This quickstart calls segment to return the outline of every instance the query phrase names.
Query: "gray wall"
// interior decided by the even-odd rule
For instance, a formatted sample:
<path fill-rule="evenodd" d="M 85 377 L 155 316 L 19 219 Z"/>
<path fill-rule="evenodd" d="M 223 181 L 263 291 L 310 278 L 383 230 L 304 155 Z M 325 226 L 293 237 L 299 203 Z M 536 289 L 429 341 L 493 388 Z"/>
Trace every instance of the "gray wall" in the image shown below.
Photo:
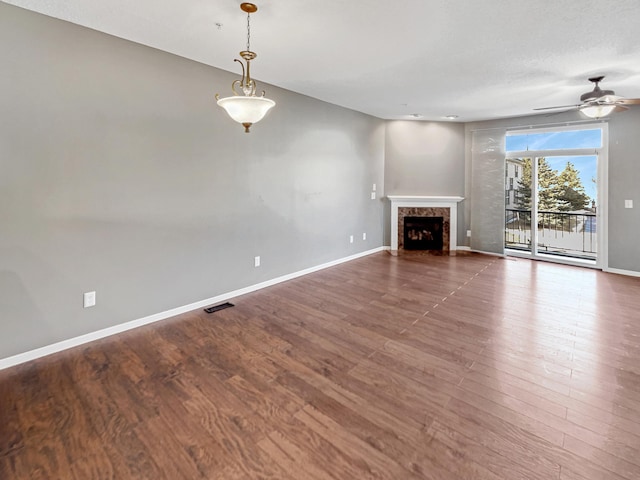
<path fill-rule="evenodd" d="M 384 184 L 384 121 L 263 84 L 278 106 L 248 135 L 215 104 L 214 93 L 227 94 L 235 75 L 84 28 L 0 3 L 0 123 L 0 358 L 174 308 L 383 245 L 383 200 L 370 200 L 371 183 Z M 97 290 L 97 307 L 82 309 L 82 292 Z M 253 258 L 260 254 L 263 266 L 254 269 Z"/>
<path fill-rule="evenodd" d="M 628 111 L 612 117 L 609 123 L 609 200 L 608 208 L 609 216 L 609 267 L 614 268 L 634 271 L 640 273 L 640 107 L 634 107 Z M 634 209 L 624 209 L 624 199 L 633 199 Z"/>
<path fill-rule="evenodd" d="M 464 124 L 441 122 L 409 121 L 387 121 L 385 148 L 385 167 L 384 174 L 386 195 L 464 196 L 465 182 L 465 159 L 464 155 L 465 135 Z M 458 208 L 458 245 L 465 245 L 464 218 L 463 201 Z M 385 244 L 390 246 L 390 211 L 388 203 L 385 210 Z"/>
<path fill-rule="evenodd" d="M 640 146 L 640 108 L 634 107 L 628 111 L 611 116 L 607 121 L 609 126 L 608 185 L 608 267 L 640 273 L 640 197 L 640 162 L 639 158 Z M 490 121 L 469 123 L 465 125 L 466 145 L 465 157 L 466 165 L 466 197 L 471 196 L 472 163 L 471 158 L 472 131 L 498 127 L 515 128 L 537 125 L 565 124 L 572 122 L 584 120 L 578 112 L 568 112 L 551 116 L 539 115 Z M 624 209 L 624 199 L 634 199 L 634 209 Z M 466 206 L 467 228 L 470 228 L 469 202 Z"/>

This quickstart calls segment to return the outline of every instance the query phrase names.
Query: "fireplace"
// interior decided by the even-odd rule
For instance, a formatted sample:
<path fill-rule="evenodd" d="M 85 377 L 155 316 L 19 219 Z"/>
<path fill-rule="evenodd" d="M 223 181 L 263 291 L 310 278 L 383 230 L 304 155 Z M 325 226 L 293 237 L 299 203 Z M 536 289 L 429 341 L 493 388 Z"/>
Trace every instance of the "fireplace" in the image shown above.
<path fill-rule="evenodd" d="M 397 254 L 405 250 L 434 252 L 438 251 L 444 254 L 455 255 L 457 247 L 457 216 L 458 202 L 463 201 L 464 197 L 398 196 L 394 195 L 386 197 L 391 201 L 391 251 Z M 433 241 L 434 233 L 438 238 L 441 234 L 441 240 Z M 405 230 L 405 222 L 414 225 Z M 408 237 L 404 236 L 407 230 Z"/>
<path fill-rule="evenodd" d="M 442 251 L 443 247 L 443 217 L 404 217 L 404 237 L 403 248 L 406 250 L 429 250 Z"/>

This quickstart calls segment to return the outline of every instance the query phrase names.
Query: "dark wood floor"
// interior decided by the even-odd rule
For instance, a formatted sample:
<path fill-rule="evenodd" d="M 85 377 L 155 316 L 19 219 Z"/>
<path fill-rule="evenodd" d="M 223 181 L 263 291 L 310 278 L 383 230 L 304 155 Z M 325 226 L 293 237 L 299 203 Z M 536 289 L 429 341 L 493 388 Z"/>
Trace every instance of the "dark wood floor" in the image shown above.
<path fill-rule="evenodd" d="M 292 479 L 355 479 L 612 480 L 640 478 L 640 279 L 552 264 L 470 254 L 454 257 L 414 256 L 394 257 L 383 252 L 234 299 L 235 307 L 211 315 L 198 311 L 0 372 L 0 479 Z"/>

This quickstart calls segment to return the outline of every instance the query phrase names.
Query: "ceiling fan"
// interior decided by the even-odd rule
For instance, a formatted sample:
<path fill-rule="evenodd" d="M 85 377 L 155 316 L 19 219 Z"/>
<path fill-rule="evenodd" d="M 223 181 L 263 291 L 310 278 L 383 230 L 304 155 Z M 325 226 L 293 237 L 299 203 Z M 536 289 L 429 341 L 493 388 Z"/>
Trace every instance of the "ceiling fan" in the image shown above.
<path fill-rule="evenodd" d="M 614 90 L 603 90 L 599 87 L 599 83 L 606 77 L 603 76 L 589 78 L 588 80 L 595 84 L 594 89 L 581 95 L 580 100 L 581 104 L 537 108 L 533 110 L 551 110 L 555 109 L 578 110 L 585 115 L 591 118 L 599 118 L 604 117 L 614 112 L 621 112 L 627 110 L 629 105 L 636 105 L 640 104 L 640 99 L 629 99 L 615 95 Z"/>

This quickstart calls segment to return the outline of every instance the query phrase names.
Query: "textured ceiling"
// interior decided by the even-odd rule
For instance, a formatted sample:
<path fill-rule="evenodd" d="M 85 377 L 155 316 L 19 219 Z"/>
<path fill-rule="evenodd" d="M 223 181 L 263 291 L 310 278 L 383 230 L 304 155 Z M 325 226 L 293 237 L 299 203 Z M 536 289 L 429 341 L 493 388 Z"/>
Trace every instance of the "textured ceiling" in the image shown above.
<path fill-rule="evenodd" d="M 251 17 L 252 49 L 259 55 L 252 65 L 252 75 L 261 81 L 386 119 L 408 118 L 414 112 L 429 120 L 442 120 L 445 115 L 457 114 L 459 122 L 531 114 L 533 108 L 577 103 L 580 94 L 592 89 L 586 78 L 599 73 L 607 76 L 602 86 L 626 97 L 640 98 L 640 0 L 595 1 L 591 0 L 341 0 L 270 0 L 257 3 L 259 11 Z M 240 0 L 6 0 L 10 3 L 240 74 L 233 60 L 246 45 L 246 15 L 239 9 Z M 222 91 L 226 86 L 212 85 L 212 91 Z"/>

